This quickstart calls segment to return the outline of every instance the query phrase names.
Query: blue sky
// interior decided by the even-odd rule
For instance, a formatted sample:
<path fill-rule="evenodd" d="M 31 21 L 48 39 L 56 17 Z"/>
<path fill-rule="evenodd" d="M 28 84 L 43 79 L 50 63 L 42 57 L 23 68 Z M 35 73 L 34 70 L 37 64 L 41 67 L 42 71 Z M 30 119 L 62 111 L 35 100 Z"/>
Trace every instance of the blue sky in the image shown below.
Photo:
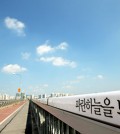
<path fill-rule="evenodd" d="M 98 92 L 120 90 L 120 59 L 120 1 L 118 0 L 73 0 L 36 0 L 32 1 L 24 0 L 19 1 L 15 0 L 8 1 L 6 0 L 1 0 L 0 3 L 0 93 L 7 93 L 13 95 L 17 92 L 17 88 L 21 87 L 22 91 L 28 94 L 41 94 L 45 93 L 49 94 L 53 92 L 80 94 Z"/>

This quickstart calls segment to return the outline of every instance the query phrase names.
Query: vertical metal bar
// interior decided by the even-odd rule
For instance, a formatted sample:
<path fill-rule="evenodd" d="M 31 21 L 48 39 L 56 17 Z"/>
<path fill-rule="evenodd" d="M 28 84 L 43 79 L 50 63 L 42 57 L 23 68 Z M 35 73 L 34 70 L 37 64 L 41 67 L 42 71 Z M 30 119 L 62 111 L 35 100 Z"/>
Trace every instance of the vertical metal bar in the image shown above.
<path fill-rule="evenodd" d="M 49 112 L 49 124 L 48 128 L 49 126 L 49 132 L 48 130 L 49 134 L 51 134 L 51 116 Z"/>
<path fill-rule="evenodd" d="M 53 116 L 51 114 L 51 120 L 50 118 L 51 122 L 51 133 L 49 134 L 53 134 L 52 129 L 53 131 Z"/>
<path fill-rule="evenodd" d="M 58 123 L 57 128 L 57 134 L 60 134 L 60 120 L 58 118 L 57 123 L 58 121 L 57 125 Z"/>
<path fill-rule="evenodd" d="M 40 134 L 42 133 L 41 122 L 41 107 L 39 110 L 39 124 L 40 122 L 39 126 Z"/>
<path fill-rule="evenodd" d="M 52 131 L 53 133 L 54 134 L 55 130 L 54 118 L 54 115 L 53 117 L 53 121 L 52 119 L 53 125 Z"/>
<path fill-rule="evenodd" d="M 50 113 L 48 113 L 48 134 L 50 134 L 50 126 L 51 122 L 50 124 L 51 120 L 50 117 Z"/>
<path fill-rule="evenodd" d="M 54 124 L 55 132 L 53 133 L 57 134 L 57 126 L 58 124 L 57 119 L 58 118 L 54 117 Z"/>
<path fill-rule="evenodd" d="M 39 111 L 40 113 L 40 108 L 38 106 L 38 116 L 37 114 L 38 118 L 38 121 L 37 119 L 38 124 L 37 125 L 38 129 L 38 133 L 40 134 L 40 116 Z"/>
<path fill-rule="evenodd" d="M 47 134 L 49 134 L 49 116 L 48 112 L 45 111 L 45 129 L 46 127 L 45 132 Z"/>
<path fill-rule="evenodd" d="M 45 132 L 45 111 L 43 109 L 43 130 L 44 130 L 43 134 L 47 134 Z"/>
<path fill-rule="evenodd" d="M 56 134 L 56 118 L 54 116 L 54 134 Z"/>
<path fill-rule="evenodd" d="M 69 134 L 69 127 L 66 123 L 66 129 L 65 134 Z"/>
<path fill-rule="evenodd" d="M 53 131 L 53 116 L 51 114 L 51 133 L 49 134 L 53 134 L 52 129 Z"/>
<path fill-rule="evenodd" d="M 43 109 L 41 109 L 40 112 L 40 129 L 42 134 L 43 134 L 44 129 L 43 128 Z"/>
<path fill-rule="evenodd" d="M 63 126 L 63 122 L 61 120 L 60 125 L 60 134 L 64 134 Z"/>
<path fill-rule="evenodd" d="M 69 127 L 69 134 L 75 134 L 75 130 L 73 128 Z"/>

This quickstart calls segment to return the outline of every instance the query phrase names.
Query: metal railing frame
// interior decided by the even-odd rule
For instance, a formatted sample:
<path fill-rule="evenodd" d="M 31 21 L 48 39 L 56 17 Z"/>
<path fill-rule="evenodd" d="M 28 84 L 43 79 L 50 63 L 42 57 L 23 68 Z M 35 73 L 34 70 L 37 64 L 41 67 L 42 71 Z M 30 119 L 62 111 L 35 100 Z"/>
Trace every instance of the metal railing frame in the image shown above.
<path fill-rule="evenodd" d="M 22 100 L 0 100 L 0 108 L 6 106 L 16 103 L 20 102 Z"/>
<path fill-rule="evenodd" d="M 79 115 L 74 114 L 66 111 L 62 110 L 46 105 L 34 100 L 32 100 L 30 101 L 30 105 L 32 112 L 33 116 L 35 120 L 34 128 L 36 128 L 38 132 L 38 134 L 120 134 L 120 129 L 116 127 L 105 124 L 94 120 L 83 117 Z"/>

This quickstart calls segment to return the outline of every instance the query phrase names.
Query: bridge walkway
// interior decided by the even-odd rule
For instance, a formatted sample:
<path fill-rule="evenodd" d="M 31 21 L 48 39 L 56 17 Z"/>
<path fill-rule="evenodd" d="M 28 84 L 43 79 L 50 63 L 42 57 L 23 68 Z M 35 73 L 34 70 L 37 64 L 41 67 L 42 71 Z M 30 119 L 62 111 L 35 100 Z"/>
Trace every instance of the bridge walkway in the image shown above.
<path fill-rule="evenodd" d="M 22 108 L 18 111 L 16 115 L 1 132 L 1 134 L 26 134 L 27 132 L 26 131 L 26 127 L 27 123 L 28 115 L 29 102 L 26 102 Z"/>

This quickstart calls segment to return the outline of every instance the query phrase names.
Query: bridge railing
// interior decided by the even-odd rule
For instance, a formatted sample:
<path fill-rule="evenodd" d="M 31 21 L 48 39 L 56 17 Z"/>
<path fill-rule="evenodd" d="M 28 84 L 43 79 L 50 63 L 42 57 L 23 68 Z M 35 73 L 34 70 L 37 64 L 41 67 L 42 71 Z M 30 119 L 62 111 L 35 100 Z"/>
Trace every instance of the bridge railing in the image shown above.
<path fill-rule="evenodd" d="M 71 113 L 70 115 L 64 111 L 51 107 L 36 101 L 31 101 L 30 105 L 32 113 L 34 119 L 33 124 L 34 124 L 33 128 L 34 130 L 32 131 L 38 131 L 39 134 L 68 134 L 79 134 L 81 133 L 77 131 L 76 129 L 75 131 L 76 127 L 74 128 L 76 121 L 75 123 L 73 119 L 72 121 Z M 73 127 L 73 128 L 71 127 L 72 125 Z M 76 126 L 78 125 L 77 123 Z"/>
<path fill-rule="evenodd" d="M 12 105 L 11 104 L 19 102 L 21 100 L 0 100 L 0 108 L 8 105 Z"/>
<path fill-rule="evenodd" d="M 69 97 L 57 98 L 51 98 L 39 101 L 33 100 L 30 103 L 30 105 L 34 121 L 33 121 L 34 126 L 33 127 L 36 132 L 37 130 L 39 134 L 90 134 L 120 134 L 120 124 L 119 105 L 119 100 L 120 92 L 115 92 L 113 93 L 108 93 L 110 94 L 105 93 L 101 94 L 97 94 L 78 96 Z M 96 101 L 96 105 L 94 104 L 88 105 L 89 104 L 83 105 L 81 101 L 81 100 L 85 100 L 86 98 L 86 101 L 90 100 L 94 100 Z M 95 113 L 92 113 L 92 112 L 88 106 L 90 106 L 92 105 Z M 105 105 L 107 106 L 103 106 L 103 103 L 107 104 Z M 88 115 L 87 111 L 88 112 L 90 113 Z M 96 115 L 91 115 L 94 114 Z"/>

